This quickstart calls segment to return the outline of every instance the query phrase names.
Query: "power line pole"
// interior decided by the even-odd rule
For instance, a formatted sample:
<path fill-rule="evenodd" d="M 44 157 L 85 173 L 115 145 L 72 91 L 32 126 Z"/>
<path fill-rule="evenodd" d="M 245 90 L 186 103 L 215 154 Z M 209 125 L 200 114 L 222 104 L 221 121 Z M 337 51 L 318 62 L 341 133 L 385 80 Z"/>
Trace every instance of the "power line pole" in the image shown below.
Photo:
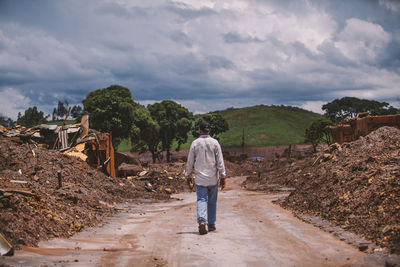
<path fill-rule="evenodd" d="M 243 127 L 242 136 L 242 145 L 241 143 L 242 151 L 242 155 L 246 153 L 244 153 L 245 144 L 245 140 L 244 129 Z"/>

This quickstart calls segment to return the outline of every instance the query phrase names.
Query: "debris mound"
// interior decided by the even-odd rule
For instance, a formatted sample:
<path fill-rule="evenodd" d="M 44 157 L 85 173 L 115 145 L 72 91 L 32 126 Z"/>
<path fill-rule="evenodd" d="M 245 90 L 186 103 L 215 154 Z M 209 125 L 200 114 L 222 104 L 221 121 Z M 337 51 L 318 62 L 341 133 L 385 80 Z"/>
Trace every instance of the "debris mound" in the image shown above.
<path fill-rule="evenodd" d="M 91 167 L 84 160 L 55 151 L 25 143 L 15 143 L 0 136 L 0 230 L 3 235 L 13 246 L 26 245 L 30 246 L 37 245 L 39 241 L 57 237 L 66 237 L 70 236 L 86 227 L 98 225 L 104 218 L 118 211 L 116 204 L 130 200 L 147 198 L 156 199 L 170 199 L 170 194 L 184 190 L 185 182 L 179 179 L 178 173 L 182 173 L 183 167 L 179 165 L 170 166 L 174 172 L 164 170 L 169 166 L 162 165 L 152 166 L 146 170 L 146 175 L 124 178 L 112 178 Z"/>
<path fill-rule="evenodd" d="M 296 187 L 299 180 L 298 176 L 309 163 L 309 159 L 301 158 L 297 159 L 291 158 L 290 159 L 284 158 L 276 158 L 260 163 L 245 163 L 243 166 L 250 174 L 247 179 L 243 182 L 242 186 L 248 190 L 252 190 L 268 192 L 274 192 L 289 191 Z"/>
<path fill-rule="evenodd" d="M 394 253 L 400 253 L 400 130 L 392 127 L 382 127 L 368 135 L 350 143 L 346 143 L 342 145 L 334 144 L 324 151 L 320 152 L 313 160 L 304 165 L 295 172 L 296 180 L 293 185 L 297 188 L 281 203 L 284 207 L 305 213 L 310 213 L 325 218 L 347 230 L 360 234 L 382 246 L 390 249 Z"/>

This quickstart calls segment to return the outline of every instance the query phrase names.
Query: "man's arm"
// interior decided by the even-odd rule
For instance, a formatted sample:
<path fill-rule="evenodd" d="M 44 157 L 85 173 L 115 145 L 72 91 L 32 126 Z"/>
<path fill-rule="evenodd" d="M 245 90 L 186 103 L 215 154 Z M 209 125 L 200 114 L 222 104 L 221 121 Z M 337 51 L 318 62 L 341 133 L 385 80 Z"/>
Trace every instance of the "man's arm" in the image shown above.
<path fill-rule="evenodd" d="M 226 172 L 223 157 L 221 146 L 217 142 L 216 160 L 217 166 L 217 170 L 218 170 L 221 177 L 221 178 L 225 178 L 226 176 Z"/>
<path fill-rule="evenodd" d="M 194 184 L 192 176 L 192 174 L 194 163 L 195 158 L 194 151 L 194 146 L 192 142 L 188 155 L 186 168 L 185 175 L 189 188 L 192 189 Z"/>
<path fill-rule="evenodd" d="M 187 177 L 191 176 L 193 170 L 194 164 L 194 147 L 193 143 L 192 143 L 189 151 L 187 161 L 185 175 Z"/>
<path fill-rule="evenodd" d="M 224 164 L 223 156 L 221 147 L 218 142 L 217 144 L 216 159 L 217 164 L 217 168 L 220 175 L 220 179 L 219 183 L 222 191 L 225 187 L 226 183 L 225 179 L 226 177 L 226 172 Z"/>

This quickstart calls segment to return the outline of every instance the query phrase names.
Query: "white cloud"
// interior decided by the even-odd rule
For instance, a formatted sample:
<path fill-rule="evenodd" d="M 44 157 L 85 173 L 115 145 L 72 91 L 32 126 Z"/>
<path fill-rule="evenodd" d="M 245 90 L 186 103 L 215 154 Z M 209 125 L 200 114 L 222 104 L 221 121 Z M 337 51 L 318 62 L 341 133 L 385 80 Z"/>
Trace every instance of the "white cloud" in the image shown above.
<path fill-rule="evenodd" d="M 99 73 L 93 68 L 89 68 L 82 65 L 88 54 L 85 48 L 77 47 L 66 42 L 58 40 L 53 36 L 43 31 L 32 28 L 22 28 L 18 25 L 12 24 L 8 24 L 5 30 L 0 29 L 0 41 L 4 49 L 0 51 L 0 69 L 7 69 L 8 73 L 13 75 L 8 77 L 14 77 L 19 82 L 26 80 L 55 81 L 65 81 L 72 77 L 76 78 L 89 78 Z"/>
<path fill-rule="evenodd" d="M 392 106 L 396 108 L 400 108 L 400 97 L 399 95 L 395 101 L 386 101 L 388 102 L 390 106 Z"/>
<path fill-rule="evenodd" d="M 26 97 L 17 90 L 13 88 L 6 88 L 1 91 L 0 92 L 0 114 L 1 114 L 14 120 L 16 120 L 18 112 L 19 112 L 23 113 L 27 107 L 31 104 L 31 100 L 30 99 Z"/>
<path fill-rule="evenodd" d="M 300 106 L 302 108 L 306 110 L 308 110 L 316 113 L 323 114 L 322 106 L 328 102 L 320 101 L 306 101 L 305 103 Z"/>
<path fill-rule="evenodd" d="M 0 9 L 0 89 L 13 88 L 32 100 L 31 105 L 45 106 L 48 113 L 56 101 L 66 99 L 78 104 L 90 91 L 114 84 L 120 84 L 131 89 L 134 99 L 142 103 L 152 103 L 150 99 L 177 99 L 192 111 L 199 112 L 258 104 L 298 104 L 300 100 L 311 99 L 324 102 L 349 94 L 379 98 L 384 97 L 389 98 L 397 94 L 400 76 L 396 70 L 396 46 L 400 41 L 396 20 L 381 15 L 386 8 L 395 9 L 394 1 L 381 1 L 382 9 L 361 17 L 355 10 L 359 2 L 348 1 L 336 8 L 346 8 L 345 16 L 338 18 L 330 5 L 325 5 L 316 0 L 294 1 L 230 0 L 152 0 L 144 1 L 114 0 L 77 2 L 73 1 L 45 4 L 36 10 L 29 9 L 29 16 L 23 16 L 19 13 L 9 15 L 8 21 Z M 306 102 L 305 107 L 314 108 L 318 102 Z M 53 14 L 52 18 L 36 16 L 40 13 Z M 10 1 L 22 12 L 21 3 Z M 208 94 L 211 99 L 204 101 Z M 368 0 L 365 5 L 372 5 Z"/>
<path fill-rule="evenodd" d="M 380 25 L 358 19 L 353 18 L 346 21 L 346 26 L 338 36 L 338 41 L 335 42 L 335 46 L 347 57 L 358 62 L 363 62 L 374 61 L 385 48 L 391 39 L 391 35 L 385 31 Z"/>
<path fill-rule="evenodd" d="M 216 5 L 215 1 L 208 1 L 204 0 L 202 1 L 184 0 L 173 0 L 172 2 L 177 4 L 179 5 L 183 4 L 187 5 L 192 8 L 198 9 L 207 8 L 214 8 Z"/>
<path fill-rule="evenodd" d="M 138 103 L 146 107 L 148 106 L 146 105 L 151 105 L 157 102 L 161 102 L 160 101 L 154 100 L 141 100 L 139 101 L 138 102 Z"/>
<path fill-rule="evenodd" d="M 379 4 L 395 12 L 400 12 L 400 2 L 397 0 L 379 0 Z"/>

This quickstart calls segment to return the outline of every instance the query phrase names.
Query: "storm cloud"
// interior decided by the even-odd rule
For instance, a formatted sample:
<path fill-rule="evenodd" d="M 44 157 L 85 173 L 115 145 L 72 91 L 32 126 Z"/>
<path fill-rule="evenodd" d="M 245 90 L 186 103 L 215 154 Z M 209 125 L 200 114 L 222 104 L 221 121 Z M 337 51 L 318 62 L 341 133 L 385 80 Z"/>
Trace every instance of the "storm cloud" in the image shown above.
<path fill-rule="evenodd" d="M 390 102 L 398 106 L 400 75 L 400 5 L 398 1 L 389 0 L 321 1 L 314 0 L 306 1 L 216 0 L 198 1 L 194 0 L 148 1 L 108 0 L 24 1 L 0 0 L 0 113 L 15 119 L 18 113 L 33 105 L 49 114 L 58 101 L 66 99 L 71 104 L 79 104 L 90 91 L 116 84 L 129 88 L 135 100 L 143 104 L 168 99 L 178 101 L 194 112 L 198 113 L 233 107 L 240 107 L 260 104 L 295 105 L 318 112 L 323 104 L 339 97 L 352 96 Z"/>

